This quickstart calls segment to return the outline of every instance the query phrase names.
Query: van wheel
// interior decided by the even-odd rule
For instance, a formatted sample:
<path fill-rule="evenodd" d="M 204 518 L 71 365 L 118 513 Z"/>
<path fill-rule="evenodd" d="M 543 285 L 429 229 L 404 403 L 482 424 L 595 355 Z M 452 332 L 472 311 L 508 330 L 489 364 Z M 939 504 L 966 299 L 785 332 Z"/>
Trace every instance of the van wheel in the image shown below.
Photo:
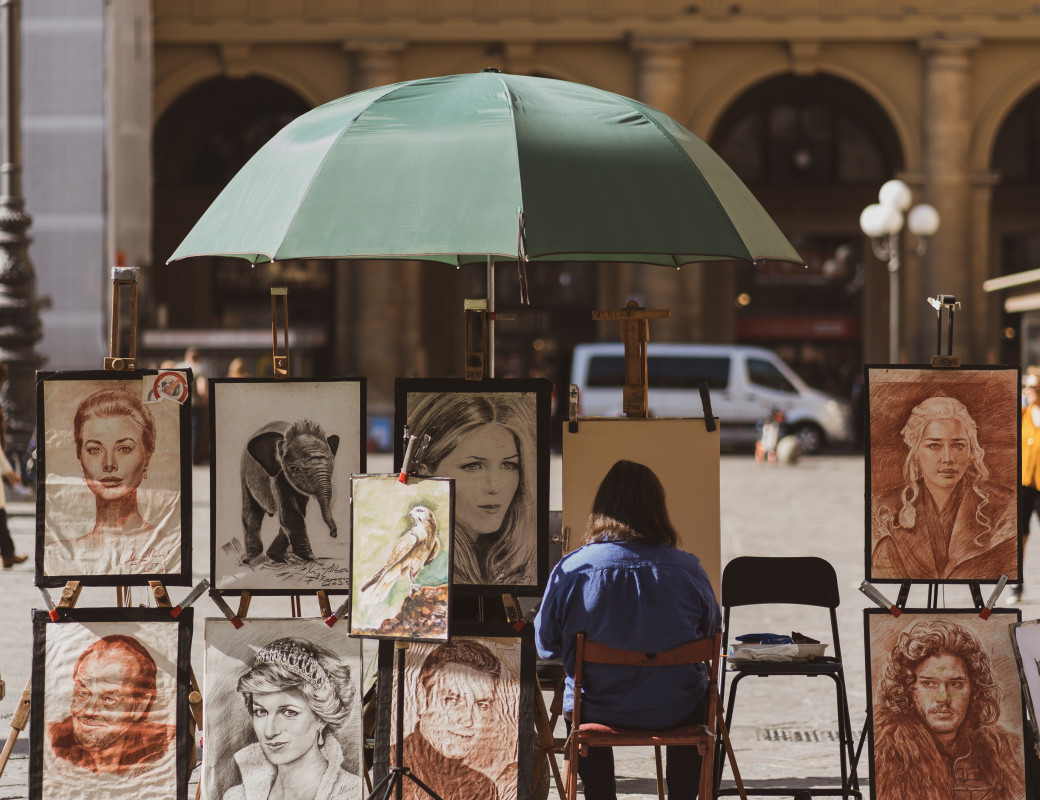
<path fill-rule="evenodd" d="M 826 442 L 826 437 L 822 429 L 814 423 L 801 423 L 796 426 L 793 432 L 799 441 L 805 454 L 817 454 L 821 452 Z"/>

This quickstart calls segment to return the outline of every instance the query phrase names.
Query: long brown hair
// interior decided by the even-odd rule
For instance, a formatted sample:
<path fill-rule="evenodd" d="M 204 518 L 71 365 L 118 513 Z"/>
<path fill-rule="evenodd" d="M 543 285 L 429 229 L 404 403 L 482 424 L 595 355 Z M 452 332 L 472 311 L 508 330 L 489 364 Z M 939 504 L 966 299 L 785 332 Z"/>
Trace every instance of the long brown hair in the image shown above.
<path fill-rule="evenodd" d="M 645 465 L 621 459 L 612 466 L 598 488 L 582 543 L 609 541 L 619 542 L 638 541 L 675 546 L 678 541 L 678 535 L 668 516 L 664 488 L 655 473 Z"/>

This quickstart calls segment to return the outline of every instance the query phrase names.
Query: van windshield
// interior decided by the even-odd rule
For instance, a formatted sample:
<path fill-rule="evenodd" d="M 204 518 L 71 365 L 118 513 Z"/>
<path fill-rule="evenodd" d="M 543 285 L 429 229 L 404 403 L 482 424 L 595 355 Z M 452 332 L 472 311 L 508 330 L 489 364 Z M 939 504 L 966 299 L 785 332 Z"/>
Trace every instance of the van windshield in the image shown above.
<path fill-rule="evenodd" d="M 775 365 L 763 359 L 749 358 L 747 362 L 748 377 L 751 384 L 778 391 L 794 394 L 798 391 Z"/>
<path fill-rule="evenodd" d="M 706 382 L 710 390 L 725 390 L 728 386 L 730 362 L 728 357 L 650 356 L 648 358 L 648 382 L 651 389 L 696 389 L 701 382 Z M 588 388 L 620 387 L 624 385 L 624 358 L 620 356 L 595 356 L 590 359 L 587 383 Z"/>

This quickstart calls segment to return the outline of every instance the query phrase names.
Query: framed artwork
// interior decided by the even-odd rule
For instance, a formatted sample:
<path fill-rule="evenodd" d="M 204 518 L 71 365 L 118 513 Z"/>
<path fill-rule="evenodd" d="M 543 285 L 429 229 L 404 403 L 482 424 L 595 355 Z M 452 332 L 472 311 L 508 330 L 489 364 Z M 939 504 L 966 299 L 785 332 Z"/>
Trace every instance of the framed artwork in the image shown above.
<path fill-rule="evenodd" d="M 54 587 L 75 579 L 86 585 L 139 585 L 155 579 L 177 586 L 191 583 L 191 484 L 190 399 L 187 392 L 156 388 L 157 381 L 178 373 L 144 370 L 135 372 L 90 371 L 37 373 L 38 455 L 36 566 L 36 585 Z"/>
<path fill-rule="evenodd" d="M 519 635 L 508 625 L 456 623 L 467 635 L 453 636 L 450 642 L 413 644 L 405 651 L 404 696 L 403 764 L 445 800 L 467 800 L 496 797 L 500 800 L 530 799 L 533 758 L 534 693 L 537 689 L 533 637 Z M 397 759 L 396 661 L 393 643 L 383 640 L 380 644 L 379 699 L 373 780 L 377 782 Z M 427 796 L 407 777 L 403 782 L 403 800 L 421 800 Z"/>
<path fill-rule="evenodd" d="M 111 609 L 63 609 L 60 622 L 52 622 L 46 611 L 33 611 L 33 671 L 30 718 L 30 799 L 44 800 L 74 797 L 131 797 L 152 800 L 185 800 L 190 769 L 189 757 L 193 746 L 188 713 L 192 609 L 186 609 L 174 620 L 167 609 Z"/>
<path fill-rule="evenodd" d="M 1021 466 L 1020 447 L 1019 371 L 1013 367 L 966 367 L 958 369 L 937 369 L 919 366 L 866 367 L 867 416 L 866 525 L 866 575 L 871 582 L 933 581 L 952 582 L 982 581 L 995 583 L 1004 574 L 1014 584 L 1021 580 L 1021 550 L 1017 534 L 1017 496 Z"/>
<path fill-rule="evenodd" d="M 1025 797 L 1023 707 L 1020 681 L 1007 626 L 1020 618 L 1018 609 L 995 609 L 987 620 L 981 619 L 978 609 L 950 610 L 907 609 L 898 617 L 882 609 L 865 609 L 865 621 L 872 774 L 871 791 L 872 800 L 903 800 L 910 785 L 919 800 L 947 800 L 954 797 L 988 797 L 1021 800 Z"/>
<path fill-rule="evenodd" d="M 721 576 L 720 443 L 718 430 L 709 433 L 703 418 L 678 419 L 672 418 L 633 419 L 623 418 L 579 419 L 576 432 L 564 423 L 563 438 L 563 551 L 567 553 L 579 547 L 598 487 L 614 463 L 621 459 L 637 462 L 651 468 L 663 484 L 670 519 L 679 536 L 678 548 L 698 556 L 718 596 Z"/>
<path fill-rule="evenodd" d="M 509 379 L 478 381 L 455 379 L 397 379 L 395 389 L 395 468 L 400 469 L 403 453 L 403 428 L 421 440 L 427 433 L 432 437 L 418 474 L 455 478 L 454 540 L 452 582 L 455 595 L 498 594 L 540 595 L 547 579 L 550 418 L 552 382 L 542 379 Z"/>
<path fill-rule="evenodd" d="M 1040 619 L 1011 624 L 1010 629 L 1013 649 L 1023 690 L 1024 699 L 1028 705 L 1028 717 L 1032 730 L 1034 742 L 1040 742 L 1040 677 Z"/>
<path fill-rule="evenodd" d="M 353 476 L 351 480 L 352 534 L 352 578 L 350 635 L 416 641 L 445 641 L 449 635 L 454 479 L 409 477 L 403 485 L 396 474 Z"/>
<path fill-rule="evenodd" d="M 366 452 L 365 379 L 218 379 L 211 381 L 211 584 L 221 593 L 248 591 L 258 594 L 292 594 L 304 591 L 349 591 L 350 549 L 349 475 L 364 472 Z"/>
<path fill-rule="evenodd" d="M 224 618 L 206 619 L 204 702 L 206 717 L 203 775 L 206 796 L 215 800 L 246 800 L 287 791 L 281 782 L 292 776 L 292 796 L 361 800 L 363 782 L 363 744 L 361 686 L 363 674 L 361 642 L 327 626 L 322 618 L 246 619 L 238 630 Z"/>

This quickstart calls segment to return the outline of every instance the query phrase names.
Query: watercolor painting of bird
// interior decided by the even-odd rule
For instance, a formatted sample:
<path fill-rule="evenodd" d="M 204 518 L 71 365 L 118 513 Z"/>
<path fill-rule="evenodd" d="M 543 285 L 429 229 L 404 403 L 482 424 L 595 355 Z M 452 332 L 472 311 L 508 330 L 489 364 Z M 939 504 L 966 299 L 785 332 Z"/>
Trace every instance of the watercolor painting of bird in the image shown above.
<path fill-rule="evenodd" d="M 415 588 L 415 581 L 419 573 L 435 559 L 440 550 L 436 520 L 433 513 L 429 508 L 420 505 L 413 508 L 408 515 L 412 522 L 408 530 L 399 536 L 395 542 L 383 567 L 361 587 L 363 592 L 373 588 L 375 596 L 379 601 L 383 600 L 400 578 L 407 576 L 411 590 Z"/>

